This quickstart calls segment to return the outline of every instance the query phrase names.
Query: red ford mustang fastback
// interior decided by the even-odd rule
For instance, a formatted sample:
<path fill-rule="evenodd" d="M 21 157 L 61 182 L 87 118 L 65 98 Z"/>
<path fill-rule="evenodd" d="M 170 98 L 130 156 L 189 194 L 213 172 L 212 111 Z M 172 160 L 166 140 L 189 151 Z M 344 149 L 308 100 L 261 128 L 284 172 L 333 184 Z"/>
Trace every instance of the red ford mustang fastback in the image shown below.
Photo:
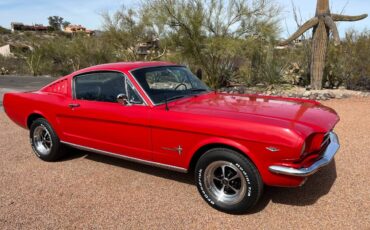
<path fill-rule="evenodd" d="M 240 213 L 251 209 L 260 198 L 264 185 L 277 186 L 300 186 L 306 181 L 307 177 L 330 162 L 339 148 L 338 139 L 333 129 L 339 119 L 335 111 L 315 101 L 298 99 L 252 95 L 230 95 L 212 91 L 185 67 L 169 63 L 159 62 L 136 62 L 99 65 L 81 70 L 59 79 L 37 91 L 21 93 L 9 93 L 4 96 L 4 108 L 8 116 L 17 124 L 30 130 L 31 145 L 36 155 L 44 161 L 55 161 L 64 155 L 63 147 L 66 145 L 98 153 L 181 172 L 193 172 L 198 190 L 206 202 L 219 210 L 230 213 Z"/>

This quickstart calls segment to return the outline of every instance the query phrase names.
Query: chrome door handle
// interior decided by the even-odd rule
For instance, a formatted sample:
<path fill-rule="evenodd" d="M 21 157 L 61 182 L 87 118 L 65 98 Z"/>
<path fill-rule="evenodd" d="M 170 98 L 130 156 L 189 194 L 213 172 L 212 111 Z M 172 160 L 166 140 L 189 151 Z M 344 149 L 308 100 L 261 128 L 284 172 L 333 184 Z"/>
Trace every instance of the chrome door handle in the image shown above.
<path fill-rule="evenodd" d="M 72 103 L 68 105 L 70 109 L 71 108 L 75 108 L 80 106 L 80 104 L 74 104 Z"/>

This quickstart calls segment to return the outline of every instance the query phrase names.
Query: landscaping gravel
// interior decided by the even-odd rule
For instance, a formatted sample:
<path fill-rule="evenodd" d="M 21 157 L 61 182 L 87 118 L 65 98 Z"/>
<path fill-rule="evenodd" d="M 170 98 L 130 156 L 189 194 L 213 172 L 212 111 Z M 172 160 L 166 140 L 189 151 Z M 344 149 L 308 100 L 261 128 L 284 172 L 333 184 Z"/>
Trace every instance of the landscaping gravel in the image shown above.
<path fill-rule="evenodd" d="M 370 98 L 353 98 L 325 101 L 324 104 L 334 108 L 339 113 L 341 120 L 335 130 L 340 138 L 341 148 L 336 157 L 334 162 L 311 177 L 303 187 L 293 189 L 268 187 L 256 209 L 248 215 L 230 215 L 214 210 L 203 201 L 194 185 L 192 176 L 164 170 L 76 150 L 69 150 L 69 158 L 56 163 L 43 162 L 34 156 L 29 144 L 28 131 L 17 126 L 7 118 L 4 112 L 0 112 L 0 229 L 78 229 L 82 228 L 95 229 L 306 229 L 370 229 L 370 185 L 369 181 L 370 171 Z"/>

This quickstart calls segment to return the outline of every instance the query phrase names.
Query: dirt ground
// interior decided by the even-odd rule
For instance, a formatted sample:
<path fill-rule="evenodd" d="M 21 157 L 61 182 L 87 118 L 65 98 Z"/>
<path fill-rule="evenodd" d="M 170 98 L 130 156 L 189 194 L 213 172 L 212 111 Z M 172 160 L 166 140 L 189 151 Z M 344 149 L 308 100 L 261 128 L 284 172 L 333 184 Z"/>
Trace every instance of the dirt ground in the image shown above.
<path fill-rule="evenodd" d="M 311 177 L 302 188 L 294 189 L 268 187 L 256 209 L 251 214 L 235 216 L 222 213 L 210 208 L 199 195 L 191 177 L 187 175 L 141 165 L 77 150 L 70 150 L 68 159 L 55 163 L 42 162 L 33 155 L 28 138 L 28 132 L 14 124 L 0 110 L 0 229 L 81 228 L 102 229 L 258 229 L 370 229 L 370 98 L 353 98 L 323 102 L 337 111 L 342 119 L 336 128 L 342 147 L 335 158 L 334 162 Z"/>

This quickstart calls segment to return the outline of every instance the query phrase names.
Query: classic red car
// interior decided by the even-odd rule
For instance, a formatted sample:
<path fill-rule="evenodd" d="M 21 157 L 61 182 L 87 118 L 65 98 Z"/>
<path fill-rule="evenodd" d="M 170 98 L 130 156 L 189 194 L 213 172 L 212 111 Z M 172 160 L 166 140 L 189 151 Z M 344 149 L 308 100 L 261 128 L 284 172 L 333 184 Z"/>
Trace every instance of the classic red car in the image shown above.
<path fill-rule="evenodd" d="M 59 79 L 37 91 L 5 94 L 3 104 L 7 115 L 16 123 L 22 127 L 30 130 L 30 139 L 33 150 L 38 157 L 46 161 L 56 161 L 64 155 L 63 146 L 68 145 L 80 149 L 185 173 L 194 172 L 195 182 L 201 195 L 207 203 L 219 210 L 230 213 L 239 213 L 248 211 L 256 204 L 262 194 L 264 185 L 289 187 L 300 186 L 306 181 L 307 177 L 330 162 L 339 148 L 338 138 L 333 129 L 339 119 L 335 111 L 315 101 L 307 100 L 257 95 L 231 95 L 211 90 L 189 71 L 186 67 L 164 62 L 132 62 L 100 65 L 81 70 Z"/>

